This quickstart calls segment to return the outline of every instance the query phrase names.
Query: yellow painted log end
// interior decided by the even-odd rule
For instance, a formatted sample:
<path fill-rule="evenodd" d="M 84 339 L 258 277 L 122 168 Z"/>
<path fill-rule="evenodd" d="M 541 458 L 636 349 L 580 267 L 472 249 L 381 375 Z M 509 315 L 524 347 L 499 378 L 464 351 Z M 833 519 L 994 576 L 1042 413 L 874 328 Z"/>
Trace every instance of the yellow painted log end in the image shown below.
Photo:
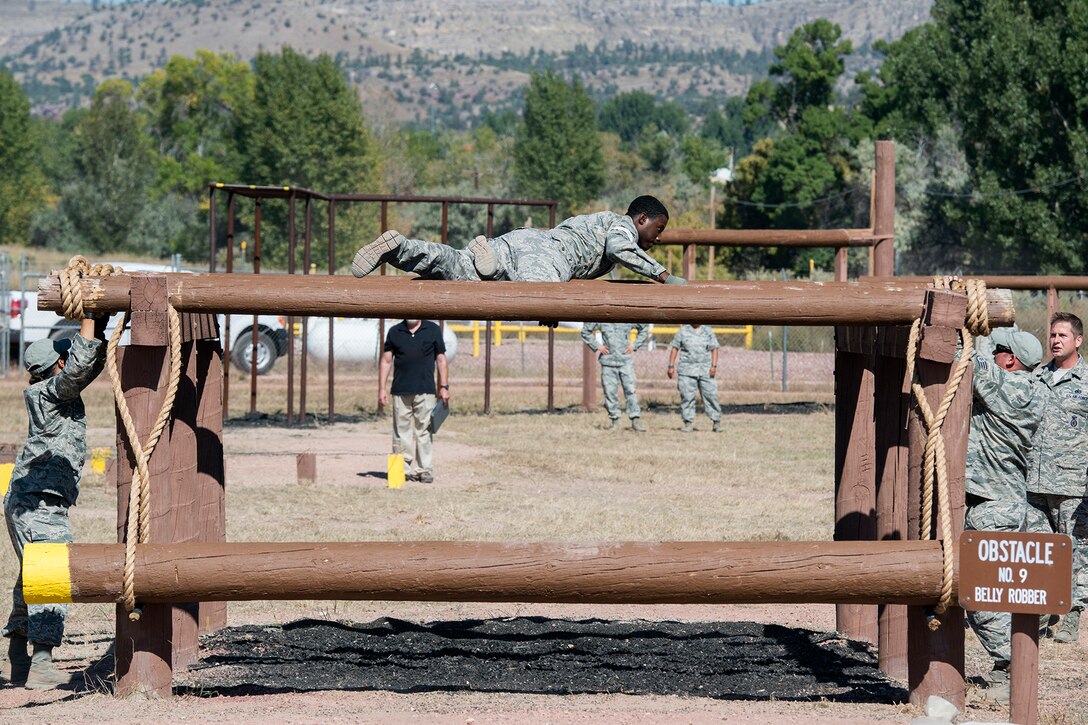
<path fill-rule="evenodd" d="M 6 463 L 4 464 L 0 464 L 0 497 L 4 496 L 9 488 L 14 466 L 14 463 Z"/>
<path fill-rule="evenodd" d="M 30 543 L 25 546 L 23 552 L 23 570 L 22 574 L 24 598 L 27 604 L 68 603 L 72 601 L 72 591 L 69 564 L 69 543 Z"/>

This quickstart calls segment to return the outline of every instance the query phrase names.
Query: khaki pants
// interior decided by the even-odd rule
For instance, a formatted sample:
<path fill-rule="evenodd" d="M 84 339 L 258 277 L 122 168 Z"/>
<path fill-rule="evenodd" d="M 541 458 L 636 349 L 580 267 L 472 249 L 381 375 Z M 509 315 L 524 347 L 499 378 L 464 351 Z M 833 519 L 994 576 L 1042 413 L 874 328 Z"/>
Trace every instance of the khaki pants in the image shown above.
<path fill-rule="evenodd" d="M 417 394 L 415 395 L 393 395 L 393 453 L 403 453 L 405 461 L 405 473 L 409 475 L 418 474 L 424 471 L 433 473 L 432 462 L 432 439 L 429 427 L 437 396 L 430 394 Z"/>

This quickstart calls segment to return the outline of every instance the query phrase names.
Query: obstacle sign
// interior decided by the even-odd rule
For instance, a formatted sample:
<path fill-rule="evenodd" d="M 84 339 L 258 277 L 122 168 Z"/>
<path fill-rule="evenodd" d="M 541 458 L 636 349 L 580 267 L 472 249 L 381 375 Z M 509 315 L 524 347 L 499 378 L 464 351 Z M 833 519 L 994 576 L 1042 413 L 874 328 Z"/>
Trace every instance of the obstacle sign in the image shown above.
<path fill-rule="evenodd" d="M 985 531 L 965 531 L 960 537 L 960 605 L 965 609 L 975 611 L 994 611 L 1033 614 L 1064 614 L 1070 610 L 1072 593 L 1073 540 L 1067 535 Z"/>

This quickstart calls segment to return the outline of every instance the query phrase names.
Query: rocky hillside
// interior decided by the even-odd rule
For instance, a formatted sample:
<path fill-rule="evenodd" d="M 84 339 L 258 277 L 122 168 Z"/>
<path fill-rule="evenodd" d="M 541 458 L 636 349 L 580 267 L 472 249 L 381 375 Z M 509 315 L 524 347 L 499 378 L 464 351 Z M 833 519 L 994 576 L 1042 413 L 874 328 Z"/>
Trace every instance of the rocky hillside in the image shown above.
<path fill-rule="evenodd" d="M 21 0 L 0 0 L 0 65 L 14 73 L 42 112 L 86 101 L 97 82 L 110 77 L 139 78 L 175 54 L 191 55 L 201 47 L 245 58 L 286 45 L 310 54 L 333 54 L 359 86 L 371 116 L 425 121 L 437 113 L 443 122 L 459 126 L 484 110 L 500 110 L 515 103 L 529 71 L 548 68 L 578 73 L 596 94 L 639 88 L 688 103 L 743 92 L 752 78 L 765 73 L 773 46 L 783 43 L 797 25 L 823 16 L 839 24 L 861 52 L 857 62 L 864 63 L 869 43 L 879 38 L 894 38 L 927 19 L 932 0 L 772 0 L 739 8 L 703 0 L 560 0 L 548 3 L 526 0 L 187 0 L 107 5 Z"/>

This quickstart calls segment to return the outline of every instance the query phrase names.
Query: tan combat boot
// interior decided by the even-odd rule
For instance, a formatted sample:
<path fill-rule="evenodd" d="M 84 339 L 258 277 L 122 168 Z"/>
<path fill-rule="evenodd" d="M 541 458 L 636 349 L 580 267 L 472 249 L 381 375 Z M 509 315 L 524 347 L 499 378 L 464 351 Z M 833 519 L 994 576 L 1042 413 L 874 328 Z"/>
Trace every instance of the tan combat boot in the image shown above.
<path fill-rule="evenodd" d="M 1054 636 L 1054 641 L 1061 643 L 1071 643 L 1076 642 L 1079 638 L 1079 625 L 1081 613 L 1079 610 L 1072 610 L 1063 618 L 1059 627 Z"/>
<path fill-rule="evenodd" d="M 26 689 L 49 689 L 68 684 L 71 678 L 68 674 L 57 668 L 53 661 L 52 646 L 34 643 L 29 673 L 25 683 Z"/>
<path fill-rule="evenodd" d="M 631 420 L 633 430 L 639 432 L 647 432 L 647 427 L 641 422 L 640 417 L 633 417 Z"/>

